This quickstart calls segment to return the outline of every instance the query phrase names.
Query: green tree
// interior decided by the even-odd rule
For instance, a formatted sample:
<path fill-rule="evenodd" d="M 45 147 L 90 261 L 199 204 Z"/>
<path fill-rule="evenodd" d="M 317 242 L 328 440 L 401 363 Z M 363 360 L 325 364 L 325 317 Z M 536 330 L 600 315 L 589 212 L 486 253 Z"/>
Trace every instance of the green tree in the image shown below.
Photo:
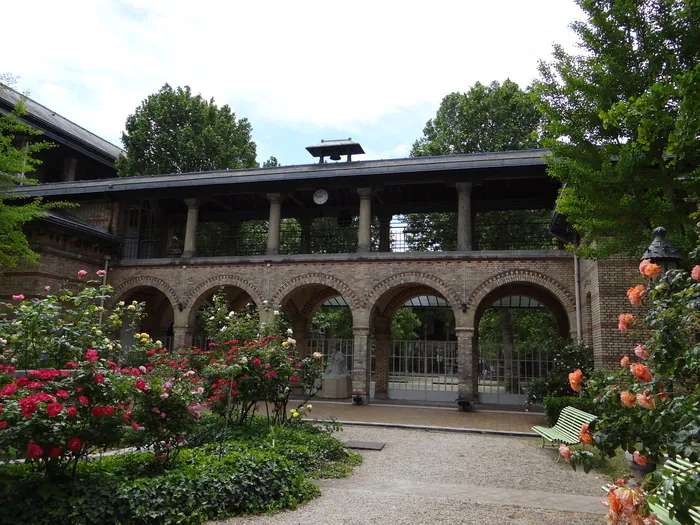
<path fill-rule="evenodd" d="M 280 166 L 280 165 L 277 158 L 273 156 L 272 155 L 269 159 L 264 162 L 262 167 L 266 168 L 271 167 L 276 167 Z"/>
<path fill-rule="evenodd" d="M 422 326 L 422 323 L 419 316 L 409 307 L 403 307 L 398 309 L 392 320 L 391 327 L 391 340 L 395 341 L 404 340 L 415 340 L 419 338 L 416 330 Z"/>
<path fill-rule="evenodd" d="M 488 85 L 477 83 L 465 93 L 452 93 L 444 98 L 435 117 L 427 122 L 422 137 L 413 144 L 411 156 L 432 156 L 529 149 L 540 147 L 538 132 L 541 118 L 536 101 L 530 92 L 520 89 L 518 84 L 508 79 L 502 84 L 495 81 Z M 457 249 L 457 213 L 432 213 L 428 214 L 408 214 L 400 219 L 407 224 L 407 244 L 412 251 L 451 251 Z M 504 212 L 515 216 L 511 224 L 525 225 L 525 238 L 533 228 L 530 222 L 519 220 L 518 215 L 532 210 Z M 489 237 L 476 240 L 480 249 L 499 249 L 498 245 Z M 493 221 L 498 222 L 503 212 L 491 213 L 482 224 L 488 227 Z M 546 227 L 538 227 L 542 234 L 546 233 Z"/>
<path fill-rule="evenodd" d="M 444 98 L 434 119 L 428 121 L 423 131 L 424 136 L 414 143 L 411 152 L 411 156 L 430 156 L 530 149 L 539 147 L 538 130 L 541 116 L 534 98 L 528 91 L 521 90 L 517 84 L 508 79 L 502 84 L 494 80 L 489 86 L 478 82 L 465 93 L 452 93 Z"/>
<path fill-rule="evenodd" d="M 251 138 L 251 126 L 246 118 L 237 119 L 227 104 L 219 108 L 212 99 L 208 101 L 197 95 L 192 95 L 189 86 L 173 88 L 166 83 L 157 93 L 149 96 L 127 119 L 122 137 L 126 155 L 118 158 L 116 164 L 120 176 L 152 175 L 174 173 L 259 167 L 256 161 L 256 145 Z"/>
<path fill-rule="evenodd" d="M 565 184 L 558 200 L 558 209 L 581 235 L 580 255 L 591 258 L 604 258 L 618 253 L 636 256 L 656 225 L 666 226 L 672 239 L 688 250 L 697 238 L 689 215 L 697 209 L 698 182 L 700 110 L 700 8 L 696 0 L 631 0 L 623 2 L 604 0 L 577 0 L 587 19 L 570 25 L 579 38 L 580 54 L 569 54 L 560 46 L 554 46 L 553 61 L 540 63 L 541 79 L 534 85 L 544 116 L 545 145 L 553 150 L 548 173 Z"/>
<path fill-rule="evenodd" d="M 32 172 L 40 162 L 35 156 L 40 151 L 53 146 L 49 141 L 32 141 L 25 147 L 19 149 L 16 145 L 16 137 L 21 135 L 28 136 L 36 136 L 42 134 L 19 119 L 27 112 L 21 102 L 8 114 L 0 114 L 0 274 L 6 269 L 17 266 L 21 262 L 38 262 L 38 255 L 31 249 L 23 228 L 26 223 L 42 215 L 43 210 L 49 207 L 39 199 L 27 200 L 20 194 L 11 192 L 18 184 L 35 184 L 33 179 L 25 178 L 25 174 Z M 1 75 L 0 80 L 0 89 L 9 89 L 15 79 L 9 75 Z"/>

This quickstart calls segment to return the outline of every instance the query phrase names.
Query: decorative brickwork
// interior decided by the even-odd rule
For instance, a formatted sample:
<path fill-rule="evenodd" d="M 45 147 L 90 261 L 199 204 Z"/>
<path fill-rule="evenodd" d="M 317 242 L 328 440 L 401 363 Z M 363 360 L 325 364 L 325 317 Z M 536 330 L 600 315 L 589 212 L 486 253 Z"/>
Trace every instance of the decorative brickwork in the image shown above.
<path fill-rule="evenodd" d="M 437 295 L 443 297 L 434 288 L 420 285 L 400 292 L 391 300 L 381 313 L 391 319 L 399 308 L 400 309 L 408 300 L 421 296 L 433 296 Z M 458 305 L 450 304 L 453 308 Z"/>
<path fill-rule="evenodd" d="M 245 291 L 258 306 L 262 306 L 264 299 L 263 295 L 259 288 L 253 283 L 245 279 L 238 275 L 228 274 L 226 275 L 217 275 L 206 279 L 199 284 L 188 294 L 184 304 L 185 308 L 188 309 L 204 295 L 209 291 L 213 291 L 222 286 L 230 286 L 237 287 Z"/>
<path fill-rule="evenodd" d="M 355 294 L 347 284 L 336 277 L 325 273 L 307 273 L 285 281 L 273 296 L 271 300 L 271 305 L 279 305 L 283 298 L 293 290 L 299 287 L 312 284 L 318 284 L 330 287 L 340 293 L 351 308 L 356 309 L 360 309 L 360 303 Z"/>
<path fill-rule="evenodd" d="M 136 289 L 143 287 L 152 287 L 161 291 L 170 301 L 171 307 L 175 308 L 177 304 L 181 302 L 177 292 L 163 279 L 157 277 L 145 275 L 147 276 L 139 276 L 128 279 L 116 286 L 112 302 L 119 301 L 124 296 Z"/>
<path fill-rule="evenodd" d="M 384 292 L 396 286 L 404 284 L 415 284 L 424 285 L 429 288 L 436 291 L 452 305 L 460 304 L 459 295 L 444 280 L 430 273 L 418 271 L 414 272 L 405 272 L 393 275 L 381 281 L 373 287 L 366 297 L 364 303 L 364 308 L 371 309 Z"/>

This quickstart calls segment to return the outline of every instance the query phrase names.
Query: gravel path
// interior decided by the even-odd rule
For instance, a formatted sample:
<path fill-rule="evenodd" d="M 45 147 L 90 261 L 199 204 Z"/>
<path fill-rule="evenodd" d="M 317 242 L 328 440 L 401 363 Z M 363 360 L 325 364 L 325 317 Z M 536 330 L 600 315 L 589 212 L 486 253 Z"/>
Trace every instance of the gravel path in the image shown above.
<path fill-rule="evenodd" d="M 566 464 L 556 464 L 556 449 L 541 449 L 536 439 L 346 426 L 338 436 L 341 440 L 376 441 L 387 442 L 383 451 L 362 451 L 364 462 L 348 480 L 321 480 L 323 495 L 296 511 L 270 516 L 235 518 L 215 523 L 222 525 L 302 524 L 307 525 L 346 524 L 350 525 L 389 524 L 509 524 L 577 525 L 602 523 L 602 516 L 583 512 L 570 512 L 545 508 L 566 495 L 587 495 L 602 499 L 601 480 L 593 474 L 574 472 Z M 531 505 L 513 506 L 512 495 L 519 491 L 543 497 L 541 505 L 536 501 Z M 470 496 L 464 500 L 465 489 Z M 601 506 L 593 512 L 603 512 Z"/>

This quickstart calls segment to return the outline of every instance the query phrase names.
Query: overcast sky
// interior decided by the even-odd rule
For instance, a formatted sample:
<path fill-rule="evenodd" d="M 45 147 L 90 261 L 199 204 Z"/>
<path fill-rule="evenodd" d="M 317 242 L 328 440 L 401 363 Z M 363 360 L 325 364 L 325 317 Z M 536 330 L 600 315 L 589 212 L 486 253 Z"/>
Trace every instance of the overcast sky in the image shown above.
<path fill-rule="evenodd" d="M 252 123 L 260 163 L 273 154 L 284 165 L 314 162 L 304 148 L 323 139 L 352 138 L 362 144 L 367 154 L 359 159 L 405 157 L 444 96 L 455 91 L 465 91 L 476 82 L 510 79 L 525 87 L 537 76 L 537 60 L 550 58 L 553 42 L 571 48 L 575 39 L 567 24 L 583 16 L 573 0 L 352 1 L 124 0 L 34 0 L 30 2 L 8 2 L 3 7 L 5 48 L 0 59 L 0 71 L 21 76 L 17 88 L 42 104 L 119 146 L 125 119 L 143 99 L 167 82 L 174 86 L 185 85 L 220 104 L 229 104 L 238 117 L 247 117 Z"/>

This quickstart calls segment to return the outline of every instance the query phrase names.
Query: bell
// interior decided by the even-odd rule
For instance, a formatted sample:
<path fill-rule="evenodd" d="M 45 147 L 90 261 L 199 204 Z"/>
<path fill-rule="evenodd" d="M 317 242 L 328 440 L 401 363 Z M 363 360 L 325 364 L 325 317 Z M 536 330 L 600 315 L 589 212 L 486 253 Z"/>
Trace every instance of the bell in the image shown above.
<path fill-rule="evenodd" d="M 339 161 L 341 158 L 340 154 L 336 153 L 333 153 L 330 157 L 331 160 L 335 161 Z"/>

